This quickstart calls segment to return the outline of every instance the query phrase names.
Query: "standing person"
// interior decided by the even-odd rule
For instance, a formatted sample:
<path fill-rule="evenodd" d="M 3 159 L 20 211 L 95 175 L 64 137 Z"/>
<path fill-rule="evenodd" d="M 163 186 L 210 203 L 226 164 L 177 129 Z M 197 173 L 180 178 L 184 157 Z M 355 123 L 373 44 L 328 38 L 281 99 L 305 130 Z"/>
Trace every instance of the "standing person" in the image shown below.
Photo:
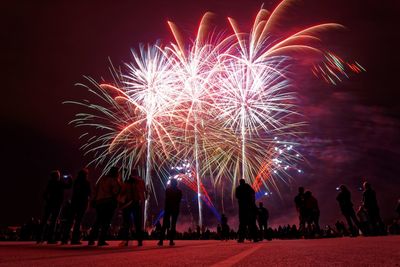
<path fill-rule="evenodd" d="M 95 188 L 93 200 L 92 204 L 96 210 L 96 220 L 90 232 L 88 245 L 94 245 L 95 241 L 98 236 L 98 246 L 103 246 L 107 245 L 106 240 L 107 235 L 114 212 L 117 206 L 117 197 L 120 191 L 120 187 L 118 182 L 119 176 L 119 172 L 117 167 L 111 167 L 107 175 L 100 178 L 97 183 Z M 101 229 L 100 235 L 98 234 Z"/>
<path fill-rule="evenodd" d="M 140 177 L 137 169 L 134 169 L 132 172 L 130 177 L 125 182 L 121 184 L 120 198 L 122 197 L 123 201 L 121 201 L 123 206 L 121 207 L 123 215 L 123 227 L 122 231 L 124 240 L 120 244 L 120 246 L 128 246 L 129 238 L 129 232 L 131 228 L 132 224 L 132 217 L 133 215 L 137 241 L 138 239 L 138 246 L 142 246 L 143 238 L 143 211 L 145 199 L 147 194 L 145 184 L 141 177 Z"/>
<path fill-rule="evenodd" d="M 320 212 L 317 199 L 313 196 L 311 191 L 306 191 L 304 194 L 304 202 L 305 216 L 305 220 L 307 224 L 308 232 L 311 233 L 316 234 L 314 233 L 319 234 L 320 230 L 319 222 Z"/>
<path fill-rule="evenodd" d="M 383 231 L 384 225 L 380 216 L 380 213 L 376 197 L 376 193 L 368 182 L 364 182 L 363 185 L 364 190 L 363 193 L 363 205 L 367 212 L 368 218 L 370 223 L 372 227 L 372 233 L 374 234 L 378 234 Z"/>
<path fill-rule="evenodd" d="M 258 215 L 257 217 L 259 228 L 261 235 L 261 240 L 265 238 L 269 239 L 268 238 L 267 235 L 268 231 L 268 227 L 269 211 L 264 207 L 262 202 L 259 202 L 259 205 L 257 215 Z"/>
<path fill-rule="evenodd" d="M 245 238 L 247 229 L 248 229 L 252 238 L 254 242 L 258 242 L 257 232 L 256 219 L 257 208 L 255 202 L 255 192 L 251 186 L 246 183 L 244 179 L 239 179 L 239 186 L 236 188 L 235 195 L 238 200 L 239 208 L 239 235 L 238 242 L 243 243 Z"/>
<path fill-rule="evenodd" d="M 71 245 L 76 245 L 81 244 L 80 239 L 81 235 L 80 230 L 82 220 L 88 206 L 88 203 L 91 192 L 91 186 L 88 180 L 89 171 L 85 168 L 78 172 L 77 177 L 73 183 L 72 189 L 73 187 L 71 202 L 70 207 L 70 211 L 66 219 L 66 223 L 62 237 L 62 244 L 67 244 L 72 224 L 74 224 L 73 230 L 72 234 Z"/>
<path fill-rule="evenodd" d="M 304 232 L 305 228 L 305 214 L 304 195 L 304 187 L 299 187 L 298 190 L 298 194 L 294 199 L 295 204 L 297 212 L 298 212 L 299 220 L 299 232 L 302 233 Z"/>
<path fill-rule="evenodd" d="M 61 207 L 63 203 L 64 199 L 64 190 L 71 187 L 72 181 L 70 176 L 65 176 L 65 179 L 61 179 L 60 171 L 55 170 L 50 173 L 50 179 L 46 187 L 43 197 L 46 203 L 44 211 L 44 215 L 42 219 L 40 228 L 38 232 L 37 243 L 42 243 L 46 238 L 48 244 L 56 244 L 54 233 L 56 225 L 56 222 L 60 214 Z M 48 225 L 48 220 L 51 222 Z"/>
<path fill-rule="evenodd" d="M 358 230 L 356 229 L 360 228 L 360 224 L 356 216 L 355 212 L 353 208 L 353 204 L 351 200 L 351 193 L 347 188 L 345 185 L 340 185 L 339 189 L 340 191 L 336 199 L 338 201 L 341 211 L 343 215 L 346 219 L 349 229 L 350 232 L 353 237 L 358 235 Z M 353 222 L 358 227 L 356 228 L 353 224 Z"/>
<path fill-rule="evenodd" d="M 182 191 L 178 188 L 176 179 L 171 179 L 170 184 L 167 188 L 165 194 L 165 204 L 163 220 L 163 224 L 161 232 L 160 239 L 158 243 L 159 246 L 162 246 L 165 235 L 165 231 L 168 230 L 169 238 L 169 245 L 171 246 L 175 245 L 174 240 L 176 229 L 176 224 L 179 213 L 179 209 L 182 196 Z"/>

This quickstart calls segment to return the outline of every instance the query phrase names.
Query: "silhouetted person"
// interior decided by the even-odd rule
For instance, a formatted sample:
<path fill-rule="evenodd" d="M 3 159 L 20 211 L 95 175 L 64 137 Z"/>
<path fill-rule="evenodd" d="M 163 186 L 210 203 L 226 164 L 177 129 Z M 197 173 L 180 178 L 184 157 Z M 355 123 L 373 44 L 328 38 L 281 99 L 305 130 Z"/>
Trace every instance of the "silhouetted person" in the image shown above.
<path fill-rule="evenodd" d="M 88 206 L 88 203 L 91 192 L 91 188 L 90 183 L 88 180 L 88 169 L 83 169 L 78 172 L 77 177 L 73 183 L 73 188 L 70 206 L 66 216 L 66 221 L 62 238 L 62 243 L 65 244 L 68 242 L 70 231 L 72 224 L 74 225 L 72 235 L 71 244 L 81 244 L 80 239 L 81 235 L 80 230 L 81 223 Z"/>
<path fill-rule="evenodd" d="M 351 235 L 352 236 L 357 236 L 358 232 L 357 228 L 353 225 L 353 221 L 358 228 L 360 228 L 360 224 L 356 216 L 355 212 L 353 208 L 353 204 L 351 200 L 351 193 L 347 188 L 345 185 L 340 185 L 339 190 L 340 188 L 340 191 L 336 199 L 338 201 L 341 211 L 343 215 L 346 219 Z"/>
<path fill-rule="evenodd" d="M 177 179 L 170 179 L 170 185 L 166 188 L 165 197 L 165 204 L 162 229 L 159 242 L 158 243 L 159 247 L 163 245 L 163 241 L 165 237 L 165 231 L 168 230 L 169 240 L 169 245 L 171 246 L 175 245 L 174 241 L 176 230 L 176 224 L 179 213 L 180 204 L 182 197 L 182 192 L 177 186 Z"/>
<path fill-rule="evenodd" d="M 235 195 L 238 200 L 239 208 L 239 235 L 238 242 L 244 242 L 245 237 L 246 235 L 246 231 L 249 230 L 251 237 L 255 243 L 258 241 L 257 232 L 256 219 L 257 207 L 255 203 L 255 192 L 251 186 L 246 183 L 244 179 L 240 179 L 238 188 L 236 188 Z"/>
<path fill-rule="evenodd" d="M 268 231 L 268 227 L 269 211 L 264 207 L 262 202 L 259 202 L 259 205 L 257 215 L 257 219 L 259 228 L 261 235 L 260 234 L 261 238 L 262 239 L 266 238 L 269 239 L 267 235 Z"/>
<path fill-rule="evenodd" d="M 45 200 L 45 205 L 44 214 L 42 218 L 41 225 L 40 229 L 38 233 L 37 242 L 40 243 L 46 239 L 49 244 L 56 243 L 54 234 L 57 220 L 60 214 L 61 207 L 63 203 L 64 199 L 64 190 L 71 187 L 72 182 L 70 177 L 68 176 L 62 179 L 59 171 L 55 170 L 50 173 L 50 179 L 44 192 L 43 196 Z"/>
<path fill-rule="evenodd" d="M 299 230 L 300 232 L 304 232 L 305 226 L 305 213 L 304 194 L 304 187 L 299 187 L 298 190 L 298 194 L 294 199 L 295 204 L 297 212 L 298 212 L 299 220 Z"/>
<path fill-rule="evenodd" d="M 319 223 L 320 212 L 318 204 L 317 199 L 313 196 L 311 191 L 306 191 L 304 194 L 304 198 L 305 216 L 305 220 L 307 224 L 309 234 L 310 233 L 318 233 L 320 232 L 320 228 Z"/>
<path fill-rule="evenodd" d="M 132 217 L 133 215 L 136 234 L 136 237 L 138 241 L 138 246 L 142 246 L 143 238 L 143 210 L 144 204 L 146 197 L 146 188 L 144 182 L 140 176 L 137 169 L 134 169 L 131 174 L 131 175 L 125 182 L 121 184 L 121 190 L 120 195 L 123 199 L 122 207 L 121 207 L 123 215 L 123 228 L 122 230 L 123 240 L 119 246 L 127 246 L 129 239 L 129 234 L 132 224 Z"/>
<path fill-rule="evenodd" d="M 221 217 L 221 240 L 229 240 L 229 236 L 230 228 L 228 224 L 228 219 L 225 214 L 222 214 Z"/>
<path fill-rule="evenodd" d="M 106 243 L 106 239 L 112 218 L 113 218 L 114 212 L 117 206 L 117 197 L 120 191 L 120 187 L 118 181 L 119 173 L 118 168 L 112 167 L 109 171 L 107 175 L 100 178 L 97 183 L 95 189 L 92 203 L 96 211 L 96 220 L 90 232 L 88 245 L 94 245 L 95 241 L 98 236 L 98 246 L 109 245 Z M 101 231 L 99 236 L 99 230 Z"/>
<path fill-rule="evenodd" d="M 367 212 L 369 221 L 372 227 L 372 230 L 374 234 L 378 234 L 382 229 L 384 227 L 381 219 L 375 191 L 373 190 L 371 186 L 368 182 L 364 182 L 363 187 L 364 188 L 363 195 L 363 205 Z"/>

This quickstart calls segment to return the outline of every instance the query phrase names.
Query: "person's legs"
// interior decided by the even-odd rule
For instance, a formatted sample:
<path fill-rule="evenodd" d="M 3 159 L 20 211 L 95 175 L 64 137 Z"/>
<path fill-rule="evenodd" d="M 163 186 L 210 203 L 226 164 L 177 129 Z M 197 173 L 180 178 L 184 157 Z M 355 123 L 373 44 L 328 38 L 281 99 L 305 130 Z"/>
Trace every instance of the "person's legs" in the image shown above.
<path fill-rule="evenodd" d="M 357 217 L 354 210 L 350 213 L 350 216 L 352 220 L 358 229 L 361 229 L 362 228 L 360 222 Z"/>
<path fill-rule="evenodd" d="M 343 215 L 345 218 L 347 222 L 349 230 L 352 235 L 354 235 L 354 228 L 353 223 L 351 217 L 351 215 L 347 213 L 344 213 Z"/>
<path fill-rule="evenodd" d="M 303 236 L 304 234 L 306 229 L 305 228 L 306 220 L 306 216 L 304 211 L 300 210 L 299 215 L 299 231 Z"/>
<path fill-rule="evenodd" d="M 81 234 L 80 229 L 82 220 L 87 208 L 87 205 L 83 205 L 76 209 L 75 220 L 73 230 L 71 243 L 79 243 L 81 238 Z"/>
<path fill-rule="evenodd" d="M 142 209 L 142 205 L 139 204 L 141 203 L 135 203 L 133 207 L 134 220 L 136 235 L 138 241 L 138 245 L 140 246 L 142 245 L 143 237 L 143 222 Z"/>
<path fill-rule="evenodd" d="M 131 207 L 127 207 L 122 210 L 123 223 L 121 231 L 122 236 L 122 240 L 123 240 L 120 245 L 127 246 L 128 244 L 129 238 L 130 240 L 129 235 L 131 229 L 132 223 L 132 209 Z"/>
<path fill-rule="evenodd" d="M 268 225 L 266 220 L 262 226 L 262 237 L 266 239 L 268 239 Z"/>
<path fill-rule="evenodd" d="M 319 212 L 315 212 L 317 213 L 314 213 L 313 218 L 313 222 L 314 220 L 316 234 L 320 234 L 320 230 L 319 219 L 320 215 Z"/>
<path fill-rule="evenodd" d="M 101 230 L 99 238 L 99 244 L 97 245 L 106 245 L 107 243 L 105 242 L 107 237 L 110 226 L 114 213 L 116 206 L 114 202 L 115 201 L 108 201 L 108 202 L 104 204 L 104 210 L 103 219 L 101 223 Z"/>
<path fill-rule="evenodd" d="M 104 223 L 105 218 L 104 205 L 102 202 L 101 204 L 97 204 L 95 210 L 96 208 L 96 219 L 94 224 L 89 235 L 89 245 L 93 245 L 95 240 L 98 239 L 100 229 L 103 230 L 102 227 Z"/>
<path fill-rule="evenodd" d="M 163 245 L 163 241 L 165 238 L 165 234 L 166 230 L 170 228 L 170 220 L 171 214 L 169 212 L 165 211 L 164 213 L 163 220 L 163 224 L 161 230 L 160 237 L 160 241 L 159 239 L 158 245 Z"/>
<path fill-rule="evenodd" d="M 36 239 L 37 241 L 37 243 L 43 242 L 45 233 L 46 233 L 47 228 L 48 220 L 51 214 L 51 209 L 49 205 L 46 205 L 44 209 L 44 212 L 41 223 L 40 224 Z"/>
<path fill-rule="evenodd" d="M 263 240 L 264 239 L 263 222 L 259 220 L 258 219 L 259 234 L 260 240 Z"/>
<path fill-rule="evenodd" d="M 63 244 L 67 244 L 67 243 L 69 239 L 70 232 L 74 218 L 76 215 L 76 211 L 73 207 L 71 211 L 65 220 L 65 223 L 63 228 L 63 232 L 61 238 L 62 245 Z"/>
<path fill-rule="evenodd" d="M 257 242 L 259 240 L 259 236 L 258 231 L 256 220 L 256 211 L 254 210 L 252 210 L 250 215 L 249 222 L 249 229 L 251 237 L 251 240 L 252 238 L 254 242 Z"/>
<path fill-rule="evenodd" d="M 53 206 L 52 208 L 51 206 L 50 222 L 48 227 L 47 236 L 48 243 L 52 243 L 56 242 L 55 239 L 55 229 L 57 220 L 59 216 L 61 206 Z"/>
<path fill-rule="evenodd" d="M 176 226 L 178 215 L 178 213 L 173 213 L 171 216 L 171 224 L 170 231 L 169 235 L 170 245 L 174 245 L 174 242 L 173 241 L 175 237 L 176 231 Z"/>
<path fill-rule="evenodd" d="M 238 242 L 244 242 L 246 235 L 247 230 L 249 226 L 249 217 L 250 215 L 248 211 L 246 210 L 240 210 L 239 208 L 239 230 L 238 237 L 239 235 Z"/>

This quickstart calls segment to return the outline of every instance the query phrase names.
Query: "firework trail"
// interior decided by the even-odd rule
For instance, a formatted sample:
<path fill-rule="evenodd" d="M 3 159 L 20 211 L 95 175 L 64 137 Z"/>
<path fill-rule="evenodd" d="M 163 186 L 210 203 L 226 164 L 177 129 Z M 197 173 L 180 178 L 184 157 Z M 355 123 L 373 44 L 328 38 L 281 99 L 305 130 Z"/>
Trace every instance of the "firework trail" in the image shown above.
<path fill-rule="evenodd" d="M 357 74 L 366 71 L 358 62 L 351 63 L 347 62 L 335 54 L 331 52 L 326 52 L 325 56 L 325 60 L 321 63 L 313 65 L 312 72 L 317 78 L 320 78 L 329 84 L 336 85 L 340 82 L 342 82 L 342 77 L 349 78 L 349 73 L 355 73 Z"/>

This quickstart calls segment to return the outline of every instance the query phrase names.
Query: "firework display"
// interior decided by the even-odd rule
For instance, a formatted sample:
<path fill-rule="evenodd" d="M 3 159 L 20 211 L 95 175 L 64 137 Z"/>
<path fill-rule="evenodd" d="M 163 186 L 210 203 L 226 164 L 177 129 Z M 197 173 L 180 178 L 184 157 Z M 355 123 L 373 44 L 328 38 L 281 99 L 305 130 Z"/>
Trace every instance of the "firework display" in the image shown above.
<path fill-rule="evenodd" d="M 343 28 L 339 24 L 331 23 L 318 24 L 299 30 L 293 34 L 271 35 L 281 15 L 291 1 L 283 1 L 271 12 L 261 8 L 249 33 L 242 31 L 235 19 L 227 18 L 233 34 L 210 34 L 212 13 L 206 13 L 202 18 L 193 42 L 186 42 L 173 22 L 168 22 L 174 39 L 173 43 L 140 46 L 138 51 L 133 51 L 133 60 L 122 69 L 112 68 L 113 82 L 99 83 L 89 77 L 90 86 L 81 84 L 97 97 L 98 102 L 82 101 L 68 101 L 85 107 L 88 111 L 77 114 L 73 124 L 87 129 L 81 137 L 87 139 L 83 149 L 94 157 L 91 163 L 103 166 L 105 172 L 112 166 L 122 166 L 127 170 L 126 177 L 134 166 L 141 168 L 147 185 L 157 200 L 153 183 L 155 179 L 167 180 L 170 175 L 170 166 L 177 166 L 186 159 L 185 164 L 190 164 L 191 172 L 178 177 L 198 195 L 199 226 L 202 226 L 202 201 L 208 206 L 214 206 L 201 181 L 208 178 L 217 189 L 222 180 L 230 180 L 233 190 L 237 185 L 238 179 L 243 178 L 259 192 L 265 187 L 267 192 L 276 187 L 274 179 L 286 179 L 289 175 L 288 169 L 295 168 L 291 163 L 302 159 L 294 148 L 298 143 L 281 140 L 291 140 L 299 134 L 303 122 L 296 107 L 296 97 L 292 84 L 295 77 L 290 71 L 297 58 L 312 55 L 315 59 L 312 71 L 315 75 L 333 83 L 340 81 L 340 76 L 346 76 L 347 71 L 358 72 L 364 70 L 358 63 L 348 64 L 334 54 L 323 50 L 318 34 L 322 31 Z M 145 219 L 147 215 L 148 203 L 147 201 Z"/>

